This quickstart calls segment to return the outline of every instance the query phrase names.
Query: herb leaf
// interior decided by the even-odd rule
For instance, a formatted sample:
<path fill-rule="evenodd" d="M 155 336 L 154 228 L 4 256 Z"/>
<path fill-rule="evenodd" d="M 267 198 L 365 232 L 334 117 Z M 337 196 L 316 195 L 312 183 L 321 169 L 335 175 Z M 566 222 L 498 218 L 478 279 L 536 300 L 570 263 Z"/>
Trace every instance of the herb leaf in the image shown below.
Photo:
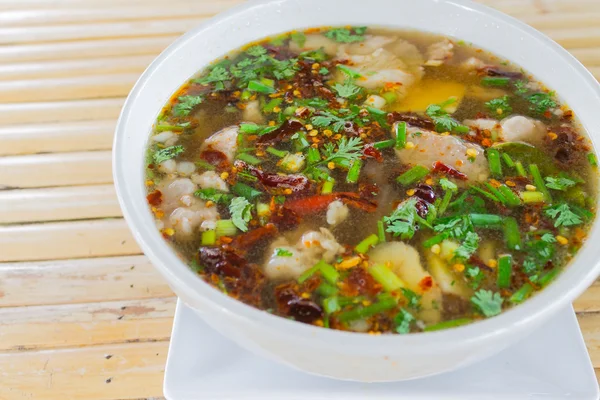
<path fill-rule="evenodd" d="M 480 238 L 478 234 L 474 232 L 468 232 L 465 237 L 461 244 L 455 251 L 454 257 L 461 260 L 468 260 L 477 249 L 479 245 Z"/>
<path fill-rule="evenodd" d="M 578 183 L 568 178 L 560 177 L 556 178 L 552 177 L 546 177 L 546 186 L 551 189 L 562 191 L 566 191 L 567 188 L 574 186 Z"/>
<path fill-rule="evenodd" d="M 487 317 L 491 317 L 500 314 L 502 310 L 503 299 L 499 293 L 494 293 L 489 290 L 481 289 L 475 293 L 473 297 L 471 297 L 471 301 L 478 309 L 482 313 Z"/>
<path fill-rule="evenodd" d="M 361 137 L 354 137 L 350 138 L 343 136 L 338 143 L 338 149 L 335 151 L 335 146 L 331 143 L 327 143 L 324 147 L 323 154 L 326 158 L 320 163 L 327 163 L 336 160 L 345 160 L 352 162 L 358 159 L 362 156 L 362 151 L 363 145 Z"/>
<path fill-rule="evenodd" d="M 173 114 L 178 117 L 187 116 L 195 107 L 203 102 L 202 96 L 185 95 L 187 96 L 182 96 L 178 98 L 179 103 L 173 107 Z"/>
<path fill-rule="evenodd" d="M 226 81 L 232 78 L 228 70 L 222 66 L 218 65 L 211 69 L 211 70 L 207 76 L 194 80 L 194 82 L 207 86 L 211 83 L 215 83 L 215 90 L 220 90 L 224 89 L 223 81 Z"/>
<path fill-rule="evenodd" d="M 495 117 L 502 117 L 507 115 L 512 112 L 512 107 L 510 106 L 509 97 L 505 95 L 504 97 L 493 99 L 485 103 L 486 106 Z"/>
<path fill-rule="evenodd" d="M 349 80 L 346 80 L 343 84 L 337 83 L 332 87 L 337 93 L 341 97 L 350 99 L 354 97 L 359 94 L 362 90 L 362 88 L 356 85 Z"/>
<path fill-rule="evenodd" d="M 268 52 L 267 51 L 263 46 L 259 45 L 255 45 L 247 49 L 246 52 L 249 55 L 255 57 L 259 57 L 266 54 Z"/>
<path fill-rule="evenodd" d="M 199 189 L 193 194 L 203 200 L 212 201 L 215 203 L 228 205 L 230 203 L 234 196 L 228 193 L 218 191 L 217 189 L 211 188 L 204 189 Z"/>
<path fill-rule="evenodd" d="M 178 146 L 173 146 L 165 148 L 155 152 L 153 156 L 154 163 L 159 164 L 167 160 L 171 159 L 184 152 L 184 147 L 180 145 L 176 145 Z"/>
<path fill-rule="evenodd" d="M 439 182 L 443 190 L 444 189 L 446 191 L 451 191 L 453 192 L 457 190 L 458 188 L 456 184 L 446 178 L 441 178 Z"/>
<path fill-rule="evenodd" d="M 580 225 L 583 221 L 580 216 L 574 213 L 571 209 L 568 204 L 564 203 L 562 204 L 553 206 L 545 208 L 544 212 L 546 216 L 555 219 L 554 227 Z"/>
<path fill-rule="evenodd" d="M 343 43 L 349 43 L 360 42 L 366 39 L 365 38 L 364 34 L 367 28 L 365 27 L 356 27 L 351 30 L 344 28 L 340 28 L 332 29 L 324 33 L 327 38 Z"/>
<path fill-rule="evenodd" d="M 395 316 L 394 321 L 396 325 L 396 332 L 400 334 L 406 334 L 410 332 L 410 327 L 411 323 L 415 320 L 414 316 L 405 310 L 400 308 L 400 312 Z"/>
<path fill-rule="evenodd" d="M 444 110 L 443 105 L 432 104 L 427 107 L 426 113 L 435 123 L 437 132 L 450 132 L 459 128 L 460 131 L 463 131 L 465 127 L 453 118 L 450 116 L 448 112 Z"/>
<path fill-rule="evenodd" d="M 388 216 L 384 217 L 384 221 L 387 225 L 386 231 L 392 233 L 395 237 L 399 236 L 403 239 L 409 239 L 413 237 L 415 233 L 416 207 L 417 200 L 415 198 L 411 197 L 403 203 L 398 206 L 388 218 Z"/>
<path fill-rule="evenodd" d="M 552 98 L 554 92 L 547 93 L 543 93 L 539 92 L 541 93 L 536 93 L 532 94 L 527 98 L 530 103 L 530 110 L 535 113 L 542 114 L 546 113 L 549 109 L 557 106 L 557 104 Z"/>
<path fill-rule="evenodd" d="M 402 293 L 403 295 L 406 299 L 408 303 L 408 306 L 415 309 L 420 309 L 420 301 L 422 296 L 409 289 L 405 288 L 401 288 Z"/>
<path fill-rule="evenodd" d="M 229 208 L 233 224 L 243 232 L 246 232 L 248 229 L 247 223 L 252 219 L 251 209 L 252 211 L 253 206 L 246 198 L 242 197 L 236 197 L 231 200 Z"/>
<path fill-rule="evenodd" d="M 294 254 L 290 251 L 283 248 L 277 248 L 275 251 L 275 255 L 279 257 L 292 257 Z"/>

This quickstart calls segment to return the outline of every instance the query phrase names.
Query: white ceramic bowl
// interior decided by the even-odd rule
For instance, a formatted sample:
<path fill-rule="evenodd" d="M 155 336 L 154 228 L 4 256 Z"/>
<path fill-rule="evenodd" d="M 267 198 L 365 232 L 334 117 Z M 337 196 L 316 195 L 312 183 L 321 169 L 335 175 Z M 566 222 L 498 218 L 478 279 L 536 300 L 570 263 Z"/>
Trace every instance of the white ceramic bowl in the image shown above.
<path fill-rule="evenodd" d="M 230 298 L 203 282 L 176 256 L 158 232 L 145 200 L 144 175 L 144 154 L 152 124 L 165 102 L 186 80 L 213 60 L 251 41 L 297 28 L 337 25 L 364 25 L 419 29 L 463 39 L 519 64 L 558 93 L 572 108 L 590 134 L 596 148 L 600 140 L 600 86 L 587 70 L 561 47 L 535 30 L 503 14 L 480 5 L 462 0 L 277 0 L 273 1 L 252 1 L 207 21 L 179 39 L 158 57 L 143 74 L 125 103 L 117 128 L 114 146 L 114 177 L 121 206 L 128 223 L 142 249 L 177 294 L 207 322 L 223 334 L 250 350 L 308 372 L 343 379 L 366 381 L 391 381 L 422 377 L 458 368 L 494 354 L 528 334 L 562 308 L 566 307 L 593 282 L 600 270 L 600 227 L 595 223 L 586 245 L 559 279 L 527 302 L 499 316 L 452 330 L 429 333 L 375 336 L 324 329 L 291 321 L 257 310 Z"/>

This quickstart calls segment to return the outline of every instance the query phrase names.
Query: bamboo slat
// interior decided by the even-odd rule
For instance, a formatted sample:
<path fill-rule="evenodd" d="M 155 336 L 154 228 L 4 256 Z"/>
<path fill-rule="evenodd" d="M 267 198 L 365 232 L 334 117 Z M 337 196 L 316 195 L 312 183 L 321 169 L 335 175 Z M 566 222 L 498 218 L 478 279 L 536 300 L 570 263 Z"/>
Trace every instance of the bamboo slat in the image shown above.
<path fill-rule="evenodd" d="M 68 304 L 74 302 L 83 303 L 145 299 L 156 297 L 168 297 L 173 295 L 168 285 L 144 256 L 118 257 L 60 260 L 33 262 L 5 263 L 0 265 L 0 307 L 11 307 Z"/>
<path fill-rule="evenodd" d="M 4 157 L 0 158 L 0 188 L 24 188 L 58 186 L 90 184 L 102 184 L 112 182 L 111 169 L 111 151 L 96 151 L 94 152 L 83 152 L 59 153 L 19 156 Z"/>
<path fill-rule="evenodd" d="M 169 340 L 176 301 L 175 297 L 142 300 L 53 306 L 6 308 L 0 310 L 0 351 L 8 351 L 41 350 L 51 348 L 75 347 L 104 344 L 157 341 Z"/>
<path fill-rule="evenodd" d="M 5 104 L 0 104 L 0 119 L 5 126 L 13 124 L 30 124 L 54 122 L 88 121 L 115 119 L 119 116 L 125 98 L 116 98 L 114 99 L 99 99 L 80 101 L 35 102 L 31 103 Z"/>
<path fill-rule="evenodd" d="M 18 223 L 73 220 L 97 218 L 120 217 L 121 213 L 113 185 L 99 185 L 93 186 L 61 187 L 38 189 L 0 191 L 0 223 Z"/>
<path fill-rule="evenodd" d="M 17 261 L 63 259 L 86 257 L 97 257 L 119 255 L 132 255 L 141 253 L 130 232 L 124 220 L 120 219 L 113 220 L 89 220 L 70 222 L 0 226 L 0 261 L 6 262 Z"/>
<path fill-rule="evenodd" d="M 91 400 L 134 399 L 158 396 L 162 396 L 162 381 L 168 346 L 168 340 L 148 343 L 130 343 L 68 349 L 50 350 L 36 352 L 8 353 L 0 354 L 0 399 L 82 399 Z"/>
<path fill-rule="evenodd" d="M 13 125 L 0 127 L 0 142 L 4 145 L 0 146 L 0 156 L 33 154 L 38 153 L 46 153 L 69 152 L 99 150 L 111 150 L 113 135 L 116 123 L 112 119 L 104 121 L 91 121 L 56 123 L 44 123 L 37 125 Z"/>

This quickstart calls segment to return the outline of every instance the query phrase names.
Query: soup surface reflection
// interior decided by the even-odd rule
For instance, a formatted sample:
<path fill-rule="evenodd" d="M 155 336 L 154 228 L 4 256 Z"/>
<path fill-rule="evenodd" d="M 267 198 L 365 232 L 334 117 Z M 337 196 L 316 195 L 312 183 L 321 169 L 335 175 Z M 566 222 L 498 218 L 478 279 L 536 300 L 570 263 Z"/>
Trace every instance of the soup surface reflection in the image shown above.
<path fill-rule="evenodd" d="M 596 158 L 586 134 L 576 123 L 574 113 L 549 90 L 520 68 L 463 42 L 423 33 L 359 27 L 344 27 L 292 32 L 251 44 L 210 65 L 178 90 L 159 115 L 149 141 L 147 167 L 148 201 L 161 234 L 206 282 L 240 301 L 275 315 L 327 328 L 372 333 L 407 333 L 445 329 L 492 317 L 523 302 L 552 282 L 583 244 L 596 212 Z"/>

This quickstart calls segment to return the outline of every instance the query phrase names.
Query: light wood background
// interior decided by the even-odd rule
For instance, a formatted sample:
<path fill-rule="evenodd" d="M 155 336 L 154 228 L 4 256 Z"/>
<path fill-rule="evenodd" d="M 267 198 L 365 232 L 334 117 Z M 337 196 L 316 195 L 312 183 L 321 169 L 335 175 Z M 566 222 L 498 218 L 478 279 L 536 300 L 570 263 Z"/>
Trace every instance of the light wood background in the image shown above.
<path fill-rule="evenodd" d="M 175 305 L 174 295 L 139 250 L 121 216 L 112 182 L 110 162 L 113 130 L 123 101 L 137 78 L 155 56 L 181 34 L 212 15 L 242 2 L 235 0 L 0 0 L 0 190 L 0 222 L 0 399 L 124 399 L 161 397 L 164 368 Z M 596 76 L 600 78 L 600 0 L 481 0 L 540 29 L 574 53 Z M 595 367 L 600 369 L 600 285 L 596 284 L 576 302 L 575 307 Z"/>

